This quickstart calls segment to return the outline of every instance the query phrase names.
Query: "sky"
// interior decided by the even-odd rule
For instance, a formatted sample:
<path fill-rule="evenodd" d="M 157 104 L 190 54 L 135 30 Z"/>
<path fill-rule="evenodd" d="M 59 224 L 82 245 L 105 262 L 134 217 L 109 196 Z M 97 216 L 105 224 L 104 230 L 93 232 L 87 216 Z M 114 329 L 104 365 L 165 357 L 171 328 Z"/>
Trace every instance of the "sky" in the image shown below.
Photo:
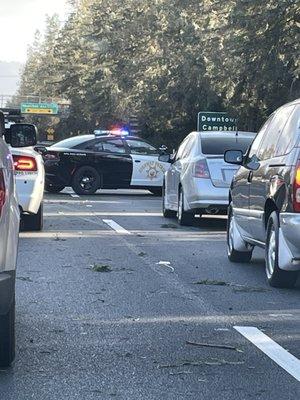
<path fill-rule="evenodd" d="M 0 45 L 0 61 L 15 61 L 24 63 L 26 59 L 27 46 L 32 43 L 35 31 L 38 29 L 42 31 L 45 25 L 45 18 L 46 14 L 51 14 L 58 13 L 63 21 L 68 11 L 67 0 L 0 0 L 0 36 L 1 40 Z"/>

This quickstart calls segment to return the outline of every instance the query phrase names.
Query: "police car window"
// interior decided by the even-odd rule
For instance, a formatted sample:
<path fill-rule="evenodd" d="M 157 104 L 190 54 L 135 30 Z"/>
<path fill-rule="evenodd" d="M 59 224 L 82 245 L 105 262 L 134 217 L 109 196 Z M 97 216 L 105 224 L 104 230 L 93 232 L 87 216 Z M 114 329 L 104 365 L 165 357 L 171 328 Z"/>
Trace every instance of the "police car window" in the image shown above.
<path fill-rule="evenodd" d="M 78 146 L 86 142 L 89 137 L 87 136 L 73 136 L 75 137 L 71 137 L 56 143 L 51 146 L 51 148 L 60 148 L 58 147 L 67 148 L 73 148 Z"/>
<path fill-rule="evenodd" d="M 123 142 L 122 139 L 110 139 L 108 140 L 104 140 L 102 141 L 97 143 L 97 151 L 109 152 L 114 153 L 126 153 L 125 147 Z"/>
<path fill-rule="evenodd" d="M 258 158 L 261 160 L 266 160 L 274 157 L 276 152 L 276 146 L 279 140 L 281 140 L 281 136 L 284 128 L 293 110 L 294 106 L 289 106 L 281 109 L 275 113 L 274 117 L 267 128 L 266 133 L 263 138 L 260 148 L 258 152 Z"/>
<path fill-rule="evenodd" d="M 158 152 L 156 148 L 149 144 L 143 141 L 130 139 L 126 139 L 126 142 L 130 149 L 131 154 L 144 155 L 151 155 L 158 154 Z"/>

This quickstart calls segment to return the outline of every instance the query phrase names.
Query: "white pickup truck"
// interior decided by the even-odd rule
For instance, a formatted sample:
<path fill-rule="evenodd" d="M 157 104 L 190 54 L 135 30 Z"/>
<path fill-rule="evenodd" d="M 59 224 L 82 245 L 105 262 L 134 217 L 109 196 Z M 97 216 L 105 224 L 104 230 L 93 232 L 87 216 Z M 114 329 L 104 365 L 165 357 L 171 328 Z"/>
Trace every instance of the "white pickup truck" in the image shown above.
<path fill-rule="evenodd" d="M 16 191 L 14 175 L 14 162 L 8 146 L 3 139 L 3 135 L 9 142 L 11 148 L 16 148 L 34 146 L 36 142 L 36 131 L 32 125 L 18 124 L 11 128 L 9 132 L 5 132 L 4 115 L 0 111 L 0 368 L 7 367 L 11 364 L 14 359 L 15 349 L 15 277 L 20 216 L 19 205 Z"/>

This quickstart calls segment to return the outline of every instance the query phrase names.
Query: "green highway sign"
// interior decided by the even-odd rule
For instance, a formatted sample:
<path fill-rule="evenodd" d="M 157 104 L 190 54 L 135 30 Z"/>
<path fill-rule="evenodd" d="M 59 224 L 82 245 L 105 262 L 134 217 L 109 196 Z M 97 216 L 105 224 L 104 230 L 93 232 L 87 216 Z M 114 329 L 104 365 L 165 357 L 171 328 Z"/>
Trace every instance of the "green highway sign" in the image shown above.
<path fill-rule="evenodd" d="M 57 115 L 59 109 L 58 104 L 54 103 L 22 103 L 21 106 L 21 113 L 24 114 L 31 114 L 50 115 Z"/>
<path fill-rule="evenodd" d="M 198 112 L 198 119 L 197 130 L 200 131 L 237 131 L 237 119 L 231 116 L 226 112 Z"/>

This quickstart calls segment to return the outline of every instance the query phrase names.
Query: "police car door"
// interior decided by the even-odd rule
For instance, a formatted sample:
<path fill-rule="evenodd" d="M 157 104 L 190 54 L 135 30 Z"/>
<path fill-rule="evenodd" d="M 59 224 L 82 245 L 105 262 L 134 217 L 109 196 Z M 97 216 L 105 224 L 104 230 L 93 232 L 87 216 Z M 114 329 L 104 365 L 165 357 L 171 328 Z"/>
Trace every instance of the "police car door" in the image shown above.
<path fill-rule="evenodd" d="M 102 178 L 102 188 L 127 188 L 130 184 L 131 164 L 132 164 L 130 155 L 129 155 L 121 137 L 112 137 L 96 139 L 92 146 L 95 160 L 95 164 L 98 172 Z"/>
<path fill-rule="evenodd" d="M 126 139 L 126 142 L 129 148 L 133 163 L 133 168 L 131 180 L 131 186 L 143 186 L 141 187 L 158 186 L 156 187 L 162 186 L 164 173 L 166 172 L 170 165 L 169 163 L 165 163 L 158 161 L 158 151 L 152 146 L 146 142 L 139 139 Z"/>

